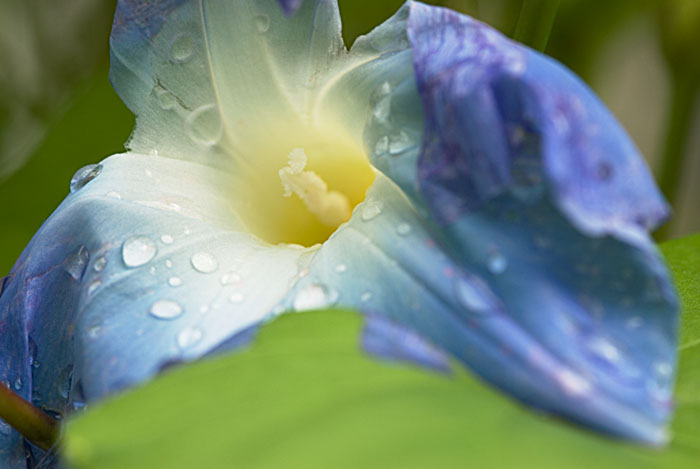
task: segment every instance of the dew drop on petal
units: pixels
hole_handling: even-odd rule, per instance
[[[163,234],[160,238],[161,242],[164,244],[169,245],[173,243],[174,242],[174,238],[171,235],[167,234]]]
[[[338,293],[333,289],[321,284],[314,283],[306,286],[300,291],[296,295],[293,302],[293,308],[297,311],[301,311],[326,307],[334,304],[338,299]]]
[[[368,200],[362,205],[361,210],[361,218],[365,221],[369,221],[375,218],[382,213],[383,205],[380,201],[374,200]]]
[[[360,297],[360,301],[364,303],[369,301],[371,300],[373,296],[372,292],[369,291],[363,292]]]
[[[256,28],[259,33],[264,33],[268,31],[270,26],[270,20],[268,16],[264,15],[257,15],[254,20]]]
[[[405,236],[409,234],[412,230],[411,226],[407,223],[403,222],[398,224],[396,229],[397,233],[401,236]]]
[[[89,296],[93,295],[102,284],[102,281],[99,279],[94,279],[89,285],[87,289],[87,295]]]
[[[188,327],[182,330],[181,330],[176,339],[177,346],[182,350],[187,349],[195,345],[202,339],[203,335],[202,331],[196,327]]]
[[[413,145],[413,141],[406,132],[402,131],[401,132],[390,137],[389,148],[389,154],[396,155],[402,153],[408,149]]]
[[[103,328],[99,325],[95,325],[95,326],[90,327],[87,332],[88,337],[93,340],[98,338],[101,336]]]
[[[122,198],[120,194],[118,192],[114,191],[111,191],[106,194],[107,197],[110,197],[118,200]]]
[[[389,140],[388,136],[382,136],[376,142],[374,151],[375,155],[379,156],[384,154],[388,152],[389,146]]]
[[[195,46],[192,38],[189,34],[185,33],[177,36],[173,41],[171,47],[171,54],[172,60],[179,63],[183,63],[189,61],[194,54]]]
[[[72,177],[70,183],[70,192],[73,193],[79,190],[97,177],[101,172],[104,167],[100,164],[91,164],[79,169]]]
[[[172,287],[178,287],[182,285],[183,283],[181,278],[173,276],[175,277],[169,277],[168,284]]]
[[[14,388],[17,392],[18,391],[22,388],[23,384],[23,382],[21,378],[17,378],[14,382]]]
[[[149,314],[157,319],[170,320],[180,317],[183,313],[184,310],[180,304],[171,300],[158,300],[153,304],[149,310]]]
[[[107,260],[105,256],[99,256],[95,261],[93,265],[93,270],[96,272],[102,272],[107,264]]]
[[[156,96],[158,100],[158,103],[162,109],[166,110],[170,110],[175,108],[177,104],[177,100],[173,94],[169,91],[164,89],[156,89]]]
[[[171,268],[173,267],[173,263],[171,259],[166,259],[165,264],[166,268],[170,269]]]
[[[157,248],[155,243],[150,238],[142,236],[128,238],[122,245],[122,258],[125,265],[131,268],[138,267],[148,263],[154,258],[157,252]]]
[[[642,326],[644,321],[641,317],[636,316],[629,318],[626,322],[626,328],[631,329],[636,329]]]
[[[89,261],[90,257],[89,251],[85,246],[81,246],[78,250],[71,254],[66,261],[65,268],[66,272],[76,281],[81,281],[83,277]]]
[[[185,131],[188,137],[196,143],[206,146],[211,146],[216,144],[221,139],[223,132],[223,126],[216,104],[207,104],[201,106],[188,115],[185,121]]]
[[[61,397],[65,399],[69,397],[71,386],[73,371],[73,366],[69,365],[62,370],[59,374],[57,381],[58,390]]]
[[[492,274],[497,275],[501,274],[507,270],[508,264],[507,260],[499,251],[494,251],[490,253],[487,261],[488,269]]]
[[[3,421],[0,421],[0,434],[4,435],[8,435],[10,434],[12,430],[11,426]]]
[[[244,299],[244,295],[242,293],[238,292],[231,294],[229,298],[230,302],[234,303],[235,304],[243,302]]]
[[[242,280],[241,279],[240,275],[235,272],[228,272],[221,277],[220,281],[221,285],[229,285],[238,283]]]
[[[338,273],[343,273],[347,271],[347,266],[344,264],[339,264],[335,266],[334,270]]]
[[[194,269],[202,273],[212,273],[218,269],[218,262],[215,257],[211,254],[207,252],[196,252],[191,258],[191,264]]]
[[[490,312],[492,307],[482,291],[476,286],[475,281],[471,280],[460,275],[455,277],[454,285],[457,301],[466,309],[473,312],[483,314]]]
[[[386,122],[390,114],[391,110],[391,96],[387,95],[377,100],[372,109],[372,114],[375,119],[380,122]]]
[[[591,389],[591,385],[585,378],[574,372],[568,369],[563,369],[556,373],[554,377],[561,388],[566,394],[577,396],[587,394]]]

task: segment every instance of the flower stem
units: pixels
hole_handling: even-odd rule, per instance
[[[58,440],[59,433],[59,425],[57,421],[0,383],[0,418],[19,432],[27,439],[40,448],[47,450],[51,448]]]
[[[529,46],[534,49],[543,52],[547,45],[556,14],[560,4],[560,0],[524,0],[513,37],[517,41]]]

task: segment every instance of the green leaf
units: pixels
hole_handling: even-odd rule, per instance
[[[663,244],[662,249],[675,279],[677,289],[682,301],[682,327],[679,340],[680,364],[675,396],[677,408],[675,419],[672,426],[676,443],[686,445],[696,453],[700,452],[700,233],[692,236],[671,241]]]
[[[664,244],[663,250],[673,268],[684,303],[684,328],[681,341],[681,364],[677,395],[678,411],[672,426],[675,437],[666,449],[653,449],[615,440],[537,413],[520,406],[455,365],[455,373],[448,377],[406,365],[380,361],[366,356],[357,345],[363,319],[355,312],[338,310],[286,315],[264,327],[252,344],[243,351],[175,369],[143,387],[111,399],[68,421],[64,455],[72,468],[310,467],[423,467],[682,468],[697,467],[700,454],[700,235]]]

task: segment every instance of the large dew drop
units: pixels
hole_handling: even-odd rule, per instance
[[[88,249],[84,246],[81,246],[78,250],[71,254],[66,260],[65,267],[66,272],[75,280],[79,282],[81,281],[84,275],[90,256]]]
[[[202,273],[212,273],[218,269],[218,263],[216,259],[212,254],[205,252],[196,252],[191,258],[191,263],[194,269]]]
[[[176,37],[171,46],[171,56],[173,61],[179,63],[184,63],[190,60],[194,54],[195,48],[194,42],[192,38],[189,34],[184,33]]]
[[[71,179],[70,184],[70,192],[73,193],[77,191],[96,178],[101,172],[104,167],[100,164],[92,164],[84,167],[80,169],[75,173]]]
[[[124,264],[128,267],[132,268],[144,265],[150,261],[155,257],[157,250],[156,244],[149,238],[142,236],[138,236],[127,239],[122,246],[122,256]]]
[[[158,319],[167,320],[171,320],[180,317],[183,313],[183,309],[180,304],[174,301],[170,300],[157,300],[151,307],[149,311],[150,315]]]
[[[185,131],[187,135],[192,141],[205,146],[211,146],[216,144],[221,139],[223,132],[223,126],[216,104],[206,104],[198,108],[188,115],[185,121]]]

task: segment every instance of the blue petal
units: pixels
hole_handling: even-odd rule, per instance
[[[617,121],[583,82],[558,63],[540,54],[508,40],[486,25],[451,11],[414,3],[411,7],[408,33],[413,49],[417,83],[426,115],[425,144],[419,163],[419,174],[422,191],[434,215],[447,222],[476,209],[504,192],[545,188],[556,205],[578,228],[592,235],[608,234],[635,238],[638,233],[657,226],[668,215],[668,208],[636,148]]]
[[[369,314],[366,318],[366,323],[362,333],[362,344],[364,349],[370,353],[381,358],[399,361],[406,361],[419,364],[424,367],[446,373],[450,371],[449,360],[445,354],[413,331],[400,326],[383,317]]]
[[[302,310],[310,297],[336,303],[390,318],[459,358],[481,376],[522,401],[611,433],[659,445],[666,439],[664,426],[669,417],[676,362],[677,301],[667,270],[646,231],[665,217],[668,210],[644,163],[617,122],[585,86],[562,66],[506,39],[489,27],[447,10],[409,3],[387,24],[359,41],[379,49],[407,38],[412,46],[415,76],[405,77],[402,67],[373,93],[363,136],[373,165],[394,183],[380,177],[347,226],[337,231],[312,260],[309,276],[298,283],[284,305]],[[374,85],[370,68],[365,82]],[[393,28],[391,38],[381,31]],[[422,107],[424,113],[406,113]],[[405,24],[403,33],[394,27]]]

